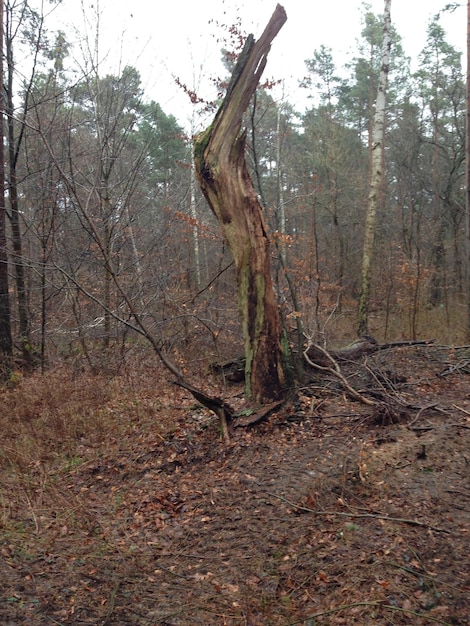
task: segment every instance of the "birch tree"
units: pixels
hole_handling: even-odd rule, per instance
[[[361,291],[358,314],[358,335],[365,335],[368,331],[368,319],[370,296],[372,264],[376,229],[376,219],[379,195],[383,179],[385,126],[386,94],[390,60],[391,42],[391,0],[385,0],[384,9],[384,20],[381,69],[379,79],[375,114],[373,124],[371,154],[371,166],[370,183],[366,216],[361,277]]]

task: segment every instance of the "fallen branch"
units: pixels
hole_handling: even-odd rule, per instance
[[[469,425],[458,423],[449,423],[451,424],[433,425],[418,427],[411,427],[407,426],[409,429],[415,432],[424,432],[432,430],[437,430],[437,429],[441,430],[449,428],[456,427],[455,428],[470,429]]]
[[[285,400],[281,400],[262,407],[256,410],[247,409],[243,410],[236,416],[236,420],[234,424],[235,427],[245,427],[254,425],[266,419],[274,411],[280,407],[285,403]]]
[[[362,395],[350,385],[342,373],[337,362],[330,353],[320,346],[313,344],[309,344],[303,354],[305,359],[308,364],[315,369],[332,374],[334,376],[340,380],[345,389],[352,397],[360,402],[369,406],[376,406],[376,402]],[[333,366],[329,366],[321,365],[311,360],[308,354],[309,349],[312,347],[320,352]]]
[[[434,340],[407,340],[391,342],[377,345],[377,349],[381,350],[396,347],[422,346],[426,346],[434,344]]]
[[[305,506],[297,504],[281,496],[270,492],[265,492],[269,495],[280,500],[293,507],[299,510],[321,516],[332,516],[356,518],[377,519],[405,524],[415,526],[427,528],[434,531],[448,534],[452,534],[452,532],[446,529],[440,528],[414,519],[391,517],[383,514],[365,513],[349,513],[333,511],[317,511]]]
[[[469,373],[468,367],[470,364],[470,359],[465,359],[454,365],[450,365],[442,371],[436,374],[437,376],[441,378],[448,375],[455,373],[456,371],[460,371],[464,373]]]
[[[230,437],[228,423],[233,417],[233,410],[228,404],[218,397],[213,396],[209,396],[203,392],[180,380],[172,382],[174,384],[183,388],[189,391],[197,401],[214,413],[219,417],[223,436],[226,443],[230,442]]]
[[[356,360],[362,356],[366,356],[375,352],[400,347],[425,346],[433,345],[434,340],[408,340],[391,342],[380,344],[372,337],[366,337],[346,347],[338,350],[329,350],[328,354],[333,357],[336,361],[352,361]],[[322,358],[322,349],[316,344],[310,343],[307,349],[309,358],[314,361],[320,360],[320,364],[325,363]]]
[[[458,406],[458,405],[453,404],[453,407],[458,410],[462,412],[466,415],[470,416],[470,412],[467,410],[463,408]]]
[[[417,421],[418,421],[421,416],[427,409],[434,408],[438,406],[438,403],[431,403],[420,408],[417,413],[415,417],[407,424],[407,428],[409,428]]]

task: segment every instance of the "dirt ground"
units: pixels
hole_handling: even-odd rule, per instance
[[[124,425],[127,407],[110,394],[99,410],[109,412],[109,420],[123,420],[120,435],[111,430],[105,446],[91,444],[86,429],[77,434],[77,447],[64,465],[64,458],[37,460],[19,477],[12,464],[1,464],[1,507],[0,624],[5,625],[94,624],[119,626],[176,625],[396,625],[470,625],[470,348],[416,347],[379,351],[362,362],[342,365],[348,380],[366,396],[379,402],[375,408],[348,398],[339,381],[313,373],[292,405],[286,405],[252,428],[234,428],[230,445],[221,441],[217,419],[195,403],[186,391],[160,381],[158,392],[139,395],[140,412]],[[227,400],[236,403],[241,388],[233,387]]]

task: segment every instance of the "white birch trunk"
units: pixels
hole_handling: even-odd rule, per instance
[[[281,161],[282,157],[281,150],[281,106],[278,106],[277,114],[276,143],[277,180],[278,192],[279,222],[279,230],[282,235],[286,235],[286,217],[283,186]]]
[[[197,218],[198,218],[196,206],[196,177],[194,167],[194,163],[191,164],[190,179],[190,215],[193,221],[192,233],[194,260],[194,267],[196,286],[199,287],[201,283],[200,252],[199,245],[199,235],[197,223]]]
[[[381,69],[379,79],[375,113],[372,132],[371,161],[371,175],[367,209],[365,227],[361,280],[361,292],[358,316],[358,335],[365,335],[368,331],[368,318],[370,295],[371,275],[376,227],[376,219],[379,195],[383,179],[383,175],[385,124],[386,92],[390,60],[391,40],[391,16],[390,12],[391,0],[385,0],[384,13],[384,21]]]

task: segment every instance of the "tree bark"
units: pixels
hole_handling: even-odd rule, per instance
[[[367,209],[363,250],[361,282],[361,292],[358,315],[358,336],[368,334],[368,316],[370,296],[371,274],[376,226],[376,218],[379,193],[383,178],[383,167],[385,124],[386,90],[390,59],[391,41],[391,23],[390,10],[391,0],[385,0],[382,54],[382,64],[379,79],[375,114],[372,132],[371,165],[371,176]]]
[[[467,338],[470,339],[470,0],[468,0],[467,5],[467,66],[466,89],[466,147],[465,151],[466,165],[466,194],[465,196],[467,249],[466,268],[466,286],[467,308]]]
[[[11,327],[9,289],[8,262],[6,226],[5,185],[5,164],[4,143],[5,127],[4,123],[5,103],[5,95],[3,87],[0,91],[0,352],[8,356],[12,354],[13,347]],[[3,36],[4,28],[4,1],[0,0],[0,85],[3,85],[3,46],[4,40]]]
[[[278,5],[258,42],[249,36],[235,68],[224,100],[211,126],[195,140],[195,167],[200,187],[219,222],[235,263],[238,289],[238,302],[245,342],[246,372],[246,396],[258,402],[267,402],[281,398],[285,384],[284,357],[281,345],[281,329],[280,318],[272,284],[270,243],[259,202],[245,160],[245,132],[241,132],[242,118],[256,89],[266,63],[271,43],[287,19],[284,9]]]
[[[13,81],[15,69],[13,55],[13,41],[10,21],[13,17],[6,13],[6,39],[5,43],[6,51],[7,69],[6,92],[6,105],[8,136],[8,164],[9,168],[8,183],[8,189],[11,213],[11,232],[12,250],[14,257],[15,276],[18,310],[18,328],[23,359],[25,363],[31,364],[33,356],[30,335],[30,326],[27,299],[27,293],[20,218],[21,216],[18,197],[18,185],[17,166],[19,149],[22,141],[24,126],[20,130],[20,134],[17,142],[15,136],[14,99],[14,86]]]

